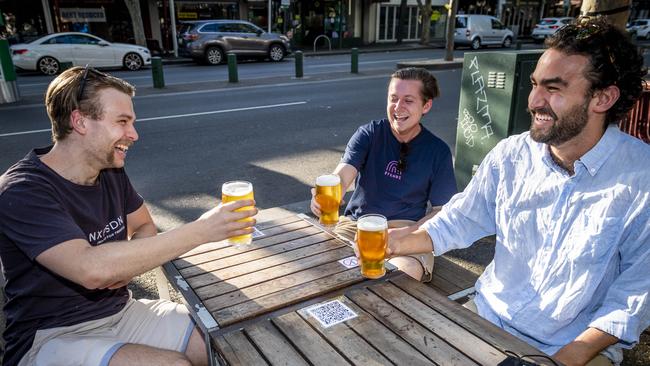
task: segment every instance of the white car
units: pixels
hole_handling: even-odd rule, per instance
[[[47,75],[57,74],[61,68],[60,62],[70,62],[75,66],[83,66],[87,64],[94,67],[123,67],[129,70],[139,70],[142,66],[151,64],[151,55],[147,48],[135,45],[118,43],[111,43],[96,36],[84,33],[68,32],[51,34],[25,44],[11,45],[12,57],[14,65],[24,70],[37,70]]]
[[[552,35],[556,32],[561,28],[570,23],[574,20],[574,18],[568,17],[550,17],[548,18],[543,18],[535,27],[532,32],[531,36],[535,42],[542,42],[548,37]]]
[[[628,26],[626,27],[627,31],[634,35],[639,39],[650,39],[650,19],[637,19],[630,22]]]

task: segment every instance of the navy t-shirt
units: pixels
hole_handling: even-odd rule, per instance
[[[134,212],[143,204],[143,200],[132,187],[123,169],[109,169],[101,171],[96,186],[83,186],[70,182],[42,163],[38,156],[47,153],[51,148],[35,149],[0,177],[0,255],[6,280],[5,291],[7,301],[3,308],[8,322],[3,336],[6,342],[5,365],[16,365],[30,348],[37,330],[72,325],[113,315],[123,308],[129,297],[126,287],[113,290],[90,290],[55,274],[34,260],[41,253],[63,242],[74,239],[83,239],[95,246],[108,242],[127,239],[127,214]]]
[[[457,192],[450,149],[444,142],[422,126],[421,132],[408,143],[408,152],[405,157],[407,169],[402,173],[396,168],[400,155],[400,143],[393,134],[388,120],[384,119],[361,126],[351,138],[341,161],[355,167],[358,171],[355,189],[345,211],[345,215],[356,219],[365,214],[382,214],[390,220],[401,219],[417,221],[425,215],[428,200],[433,206],[444,205]]]

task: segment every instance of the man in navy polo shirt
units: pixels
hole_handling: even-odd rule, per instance
[[[432,214],[426,217],[427,201],[433,206],[443,206],[456,192],[456,184],[454,176],[450,149],[442,140],[434,135],[421,124],[422,117],[431,110],[433,99],[440,96],[436,78],[424,68],[405,68],[392,73],[388,88],[387,103],[387,118],[373,121],[360,127],[350,140],[340,163],[332,173],[339,175],[343,193],[354,182],[356,186],[349,203],[335,228],[336,233],[352,241],[356,232],[356,220],[364,214],[383,214],[389,221],[389,227],[405,227],[400,230],[405,235],[413,231]],[[418,280],[430,282],[433,265],[433,255],[427,254],[392,258],[391,263]],[[320,206],[315,199],[315,191],[312,190],[311,210],[318,217],[321,213]]]

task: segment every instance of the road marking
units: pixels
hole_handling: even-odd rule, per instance
[[[306,104],[308,101],[300,101],[294,102],[257,106],[237,108],[202,112],[183,114],[164,116],[153,117],[137,119],[138,122],[169,119],[185,117],[197,116],[215,114],[219,114],[252,110],[276,108],[290,106]],[[38,130],[34,130],[17,132],[0,134],[0,137],[6,137],[19,135],[32,134],[46,132],[50,132],[52,129],[40,129]]]

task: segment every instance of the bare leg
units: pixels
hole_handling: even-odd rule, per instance
[[[144,345],[136,344],[125,344],[114,354],[109,363],[109,366],[134,366],[132,365],[145,366],[171,365],[178,366],[192,366],[190,360],[182,353],[174,351],[161,349]]]
[[[194,366],[208,366],[208,356],[205,342],[202,334],[199,329],[195,327],[190,337],[188,345],[185,354]]]
[[[421,280],[424,273],[421,263],[416,259],[412,257],[404,256],[396,257],[389,260],[389,262],[397,267],[397,268],[411,277],[419,281]]]

